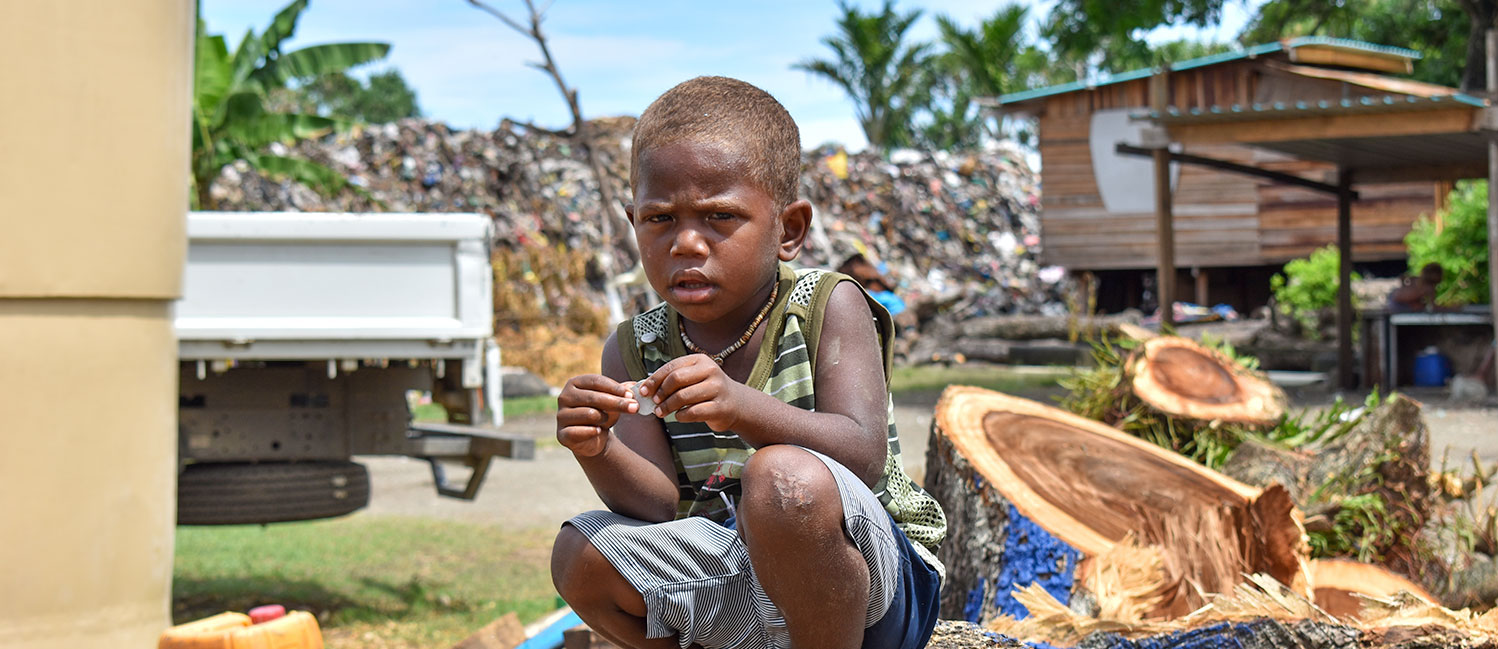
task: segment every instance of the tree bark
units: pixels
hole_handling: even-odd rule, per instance
[[[1344,498],[1378,493],[1390,518],[1388,523],[1403,531],[1392,535],[1376,550],[1380,556],[1387,555],[1388,566],[1412,576],[1422,569],[1414,555],[1414,538],[1425,523],[1432,504],[1429,480],[1429,434],[1422,417],[1419,403],[1396,393],[1365,415],[1356,424],[1336,438],[1314,447],[1290,450],[1260,441],[1246,440],[1223,467],[1224,474],[1256,486],[1283,485],[1301,509],[1307,512],[1306,527],[1330,526]]]
[[[1461,0],[1460,5],[1469,18],[1469,38],[1467,44],[1466,59],[1461,82],[1461,91],[1471,93],[1481,93],[1486,90],[1486,66],[1487,62],[1486,43],[1486,31],[1498,24],[1498,0]]]
[[[1456,629],[1434,625],[1363,630],[1349,626],[1308,621],[1280,621],[1267,618],[1216,624],[1202,628],[1177,631],[1127,639],[1117,633],[1097,632],[1075,645],[1080,649],[1204,649],[1222,647],[1239,647],[1245,649],[1490,649],[1497,647],[1492,640]],[[928,647],[932,649],[1024,649],[1031,646],[968,623],[943,621],[938,623]]]

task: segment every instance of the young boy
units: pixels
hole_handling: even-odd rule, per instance
[[[666,304],[625,321],[604,345],[601,374],[570,379],[558,399],[558,438],[575,456],[609,511],[586,512],[565,523],[552,550],[552,574],[557,590],[590,627],[623,648],[921,649],[935,625],[941,567],[932,553],[945,532],[945,519],[937,503],[904,475],[887,387],[890,317],[846,276],[820,271],[791,271],[813,218],[809,202],[797,199],[801,149],[797,127],[780,103],[753,85],[720,77],[701,77],[679,84],[652,103],[637,122],[631,155],[632,205],[628,208],[648,280]]]

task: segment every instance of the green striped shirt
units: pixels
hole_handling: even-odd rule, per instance
[[[814,269],[795,271],[781,263],[779,298],[764,322],[768,328],[747,384],[799,409],[815,410],[814,363],[823,314],[833,288],[841,281],[854,281],[845,275]],[[723,523],[732,513],[726,497],[737,498],[742,469],[754,449],[732,432],[713,432],[706,424],[678,422],[670,413],[663,420],[676,469],[679,495],[677,517],[702,516]],[[888,398],[888,451],[884,474],[873,489],[877,497],[926,560],[941,569],[933,554],[945,534],[945,517],[936,501],[904,473],[894,418],[892,398]],[[632,380],[643,379],[674,358],[688,354],[680,339],[678,316],[669,306],[662,304],[620,324],[617,338]],[[871,298],[867,300],[875,316],[883,351],[885,375],[889,377],[893,324],[886,310]]]

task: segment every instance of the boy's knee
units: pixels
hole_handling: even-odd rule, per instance
[[[565,599],[572,603],[577,594],[587,592],[599,568],[607,566],[607,562],[588,540],[584,534],[571,525],[563,525],[554,542],[551,558],[551,575],[555,589]]]
[[[841,498],[831,472],[822,461],[803,449],[785,445],[772,445],[761,448],[751,456],[745,466],[741,479],[743,494],[740,504],[740,516],[749,519],[772,519],[795,525],[806,517],[834,511],[841,512]]]

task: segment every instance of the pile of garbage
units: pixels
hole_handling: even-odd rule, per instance
[[[1002,143],[971,153],[894,151],[887,155],[826,149],[806,153],[802,193],[815,207],[814,229],[800,263],[834,268],[854,255],[863,255],[923,322],[939,312],[947,319],[1006,314],[1062,314],[1067,283],[1065,269],[1040,267],[1039,178],[1017,145]],[[599,188],[584,156],[569,137],[505,122],[493,130],[456,130],[438,122],[410,119],[395,123],[363,126],[275,151],[315,160],[346,175],[352,187],[324,197],[299,184],[265,177],[241,162],[226,169],[211,188],[220,210],[483,212],[495,218],[497,249],[529,249],[528,255],[612,249],[617,272],[636,266],[621,209],[614,209],[614,245],[606,247]],[[618,199],[628,199],[629,147],[634,118],[620,117],[591,121],[595,148]],[[582,298],[601,305],[605,274],[596,262],[578,279]],[[625,288],[641,306],[648,289],[638,282]],[[569,308],[567,295],[544,309],[560,313]]]
[[[806,252],[814,263],[834,266],[855,253],[874,259],[899,295],[914,303],[934,305],[951,319],[1010,314],[1065,314],[1066,272],[1060,267],[1040,267],[1039,177],[1027,164],[1022,149],[1007,142],[979,152],[961,153],[896,150],[886,158],[871,152],[851,154],[838,150],[809,153],[803,175],[803,193],[817,209],[816,228]]]

